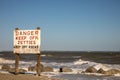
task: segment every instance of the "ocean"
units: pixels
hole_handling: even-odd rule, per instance
[[[45,75],[46,75],[50,77],[59,78],[61,78],[65,80],[120,80],[120,74],[116,74],[111,76],[108,76],[96,73],[88,73],[84,74],[80,72],[87,70],[85,69],[89,68],[87,67],[94,66],[97,70],[101,68],[105,70],[111,69],[115,69],[120,70],[120,52],[116,52],[96,51],[89,52],[85,51],[43,51],[40,53],[41,57],[40,60],[42,65],[52,67],[54,70],[54,72],[43,72],[40,74]],[[19,67],[22,68],[26,69],[26,71],[29,66],[34,66],[36,65],[37,57],[36,55],[28,54],[29,55],[24,54],[20,54],[20,60]],[[12,66],[13,68],[15,65],[15,54],[14,56],[13,52],[7,51],[8,52],[3,51],[5,52],[0,52],[0,67],[3,64],[8,64]],[[59,69],[65,67],[73,70],[71,71],[73,72],[59,72]],[[25,74],[29,73],[33,73],[34,74],[37,72],[29,72],[29,71]]]

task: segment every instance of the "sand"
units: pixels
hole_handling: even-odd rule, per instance
[[[38,76],[30,74],[21,74],[17,75],[4,73],[0,73],[0,80],[59,80],[61,79],[49,78],[46,76]]]

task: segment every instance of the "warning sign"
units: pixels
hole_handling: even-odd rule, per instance
[[[35,54],[35,53],[39,54],[40,52],[40,40],[41,42],[40,33],[40,29],[32,30],[16,30],[18,29],[14,30],[14,53],[18,53],[25,54],[23,53],[27,54],[31,53]]]

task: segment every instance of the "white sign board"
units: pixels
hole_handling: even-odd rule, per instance
[[[36,54],[34,53],[39,54],[40,52],[40,43],[41,39],[40,34],[40,29],[35,29],[37,30],[14,30],[14,53],[16,53],[25,54],[23,53],[27,54],[31,53],[29,54]]]

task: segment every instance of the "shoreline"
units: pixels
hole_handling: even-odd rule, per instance
[[[47,76],[42,76],[44,75],[38,76],[31,74],[20,74],[16,75],[8,73],[1,73],[0,71],[0,80],[62,80],[60,79],[54,78],[50,78]]]

